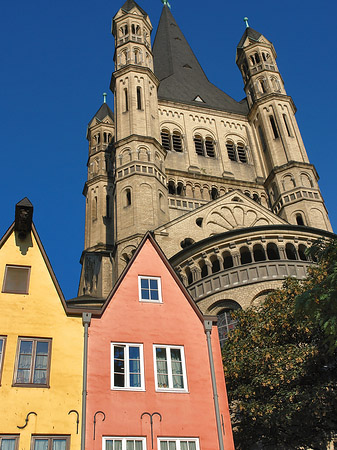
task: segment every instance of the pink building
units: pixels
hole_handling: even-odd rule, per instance
[[[230,450],[234,449],[227,397],[217,330],[212,317],[204,317],[197,308],[151,235],[147,234],[104,305],[101,316],[92,318],[89,330],[88,353],[88,385],[85,448],[109,450]]]

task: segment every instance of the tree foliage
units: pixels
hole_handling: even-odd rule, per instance
[[[336,355],[327,336],[336,329],[330,315],[336,310],[336,306],[328,305],[329,301],[335,302],[337,285],[336,280],[336,261],[327,256],[326,247],[320,246],[322,254],[319,260],[319,264],[311,269],[307,280],[301,282],[295,279],[287,279],[282,288],[272,292],[260,307],[234,312],[237,323],[236,329],[230,333],[223,349],[223,360],[229,398],[233,419],[234,435],[237,449],[245,450],[254,448],[279,449],[326,449],[328,443],[337,430],[337,368]],[[337,252],[337,244],[329,244],[334,246],[333,252]]]

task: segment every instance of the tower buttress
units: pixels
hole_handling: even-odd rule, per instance
[[[273,44],[260,33],[249,27],[246,17],[246,29],[237,47],[236,60],[244,81],[244,86],[250,111],[248,117],[254,131],[257,144],[260,149],[260,156],[264,169],[266,181],[264,186],[269,194],[272,210],[291,224],[305,225],[332,231],[323,199],[319,190],[317,173],[313,165],[309,161],[295,117],[296,109],[292,98],[287,95],[282,77],[278,69],[276,61],[277,56]]]
[[[114,206],[116,213],[115,242],[116,246],[114,278],[117,278],[145,233],[168,221],[168,196],[165,172],[166,151],[159,142],[160,138],[157,91],[159,82],[153,71],[153,57],[150,38],[152,27],[149,17],[133,0],[128,0],[113,18],[112,30],[115,40],[115,71],[112,76],[111,87],[115,100],[115,114],[116,132],[114,148],[116,171],[114,197]]]

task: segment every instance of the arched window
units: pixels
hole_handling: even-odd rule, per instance
[[[218,320],[217,323],[220,345],[222,347],[227,338],[230,331],[234,330],[237,322],[233,318],[232,313],[236,310],[241,309],[239,304],[230,300],[224,301],[224,307],[217,315]]]
[[[170,180],[168,184],[168,193],[171,195],[175,195],[176,193],[176,189],[174,181]]]
[[[215,273],[220,271],[220,263],[216,255],[213,255],[210,259],[212,265],[211,267],[212,273]]]
[[[265,251],[262,245],[260,244],[255,244],[253,248],[254,261],[257,262],[266,260],[266,256]]]
[[[92,206],[92,220],[97,220],[97,197],[96,195],[93,199]]]
[[[240,261],[242,265],[251,263],[252,262],[252,258],[251,253],[249,249],[249,248],[245,246],[240,248]]]
[[[256,63],[260,63],[260,58],[258,53],[256,52],[254,55]]]
[[[287,132],[288,136],[290,137],[292,136],[290,130],[289,123],[288,125],[288,120],[286,114],[283,114],[283,118],[284,122]]]
[[[228,269],[234,267],[233,260],[231,253],[228,251],[226,251],[222,254],[223,260],[224,269]]]
[[[197,155],[203,156],[204,152],[203,143],[202,137],[199,135],[195,135],[194,138],[195,150]]]
[[[234,143],[231,141],[227,141],[226,144],[227,151],[228,157],[231,161],[235,161],[237,160],[236,155],[235,149],[234,147]]]
[[[219,193],[217,188],[216,187],[212,187],[210,195],[212,200],[216,200],[219,196]]]
[[[262,130],[261,126],[258,126],[258,131],[262,147],[263,151],[266,152],[267,150],[267,146],[263,130]]]
[[[279,136],[275,120],[273,116],[271,115],[270,114],[269,118],[271,126],[273,131],[274,137],[275,139],[279,137]]]
[[[128,93],[127,88],[124,88],[124,93],[125,105],[124,105],[125,107],[125,111],[128,111]]]
[[[205,140],[205,147],[207,156],[214,158],[215,156],[214,140],[212,138],[208,137]]]
[[[259,82],[260,87],[260,91],[263,93],[266,93],[267,92],[265,80],[264,79],[260,79]]]
[[[161,132],[161,136],[162,146],[163,146],[165,150],[170,151],[171,149],[171,144],[170,135],[169,131],[165,130],[162,130]]]
[[[141,87],[137,86],[137,109],[140,110],[142,109],[141,92]]]
[[[295,260],[299,259],[297,257],[296,250],[293,244],[291,243],[287,243],[285,249],[287,258],[290,260]]]
[[[267,246],[267,255],[269,260],[279,260],[280,258],[280,256],[278,248],[276,244],[274,243],[268,243]]]
[[[201,277],[203,278],[207,276],[208,276],[208,268],[204,260],[202,260],[199,262],[199,266],[201,270]]]
[[[298,247],[298,252],[300,260],[305,261],[309,260],[308,259],[306,255],[306,251],[307,249],[305,245],[304,244],[300,244]]]
[[[261,204],[261,201],[257,193],[253,193],[253,200],[258,203]]]
[[[131,191],[128,187],[125,191],[125,206],[127,207],[131,205]]]
[[[239,161],[243,163],[247,163],[247,158],[246,151],[245,147],[243,143],[238,143],[237,146],[237,152]]]
[[[184,195],[184,186],[182,182],[178,182],[177,187],[177,195],[181,195],[180,196]]]
[[[192,282],[193,284],[193,275],[189,267],[186,267],[185,272],[187,279],[188,284],[189,286]]]
[[[176,131],[174,131],[172,135],[172,140],[173,150],[177,152],[181,152],[183,151],[182,146],[182,137],[180,133]]]
[[[303,226],[305,225],[304,222],[303,217],[301,213],[297,213],[296,216],[296,221],[297,225]]]

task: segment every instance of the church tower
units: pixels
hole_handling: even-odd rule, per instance
[[[273,44],[261,34],[249,27],[246,17],[246,29],[237,47],[236,62],[242,75],[249,108],[248,118],[260,148],[260,157],[265,179],[265,188],[269,195],[270,202],[273,212],[291,224],[304,225],[331,231],[331,227],[323,200],[318,185],[318,175],[313,165],[309,163],[307,155],[295,117],[296,108],[292,99],[286,93],[283,80],[276,63],[276,54]]]
[[[165,173],[165,165],[166,151],[159,142],[160,138],[157,91],[159,82],[153,71],[153,57],[150,37],[152,26],[147,13],[132,0],[127,0],[113,19],[112,30],[115,40],[115,53],[114,57],[115,71],[112,76],[111,87],[115,100],[115,115],[116,133],[114,146],[115,152],[114,207],[117,211],[114,231],[116,248],[114,277],[118,277],[135,250],[146,231],[151,230],[168,221],[167,183]]]

